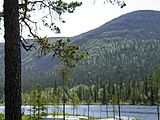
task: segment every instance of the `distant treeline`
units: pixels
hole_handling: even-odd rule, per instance
[[[104,83],[100,80],[96,80],[98,81],[94,84],[91,83],[87,85],[82,84],[71,87],[66,87],[69,85],[66,85],[65,89],[65,93],[66,101],[68,104],[72,104],[76,101],[76,104],[85,104],[89,103],[91,104],[95,103],[102,104],[117,104],[117,101],[119,97],[120,104],[129,104],[136,105],[134,104],[145,105],[153,105],[157,104],[157,102],[159,95],[157,96],[158,91],[160,91],[160,90],[157,85],[155,80],[155,76],[151,75],[150,78],[143,81],[135,80],[131,80],[124,82],[120,81],[114,82],[111,81],[107,83]],[[62,104],[62,86],[61,86],[54,84],[54,85],[44,89],[42,89],[41,94],[43,99],[49,104]],[[35,89],[32,88],[24,92],[23,91],[22,98],[23,104],[30,104],[31,100],[31,96],[32,91],[37,89],[35,84]]]

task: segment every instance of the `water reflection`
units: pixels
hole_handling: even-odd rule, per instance
[[[121,115],[124,116],[133,117],[137,117],[141,119],[142,120],[157,120],[157,110],[156,106],[143,106],[127,105],[122,105],[121,108]],[[108,114],[106,111],[106,107],[105,105],[99,106],[101,105],[90,105],[90,116],[91,116],[99,118],[106,118],[107,114],[110,116],[113,116],[113,107],[112,105],[108,105]],[[78,105],[75,110],[75,114],[84,115],[84,116],[88,116],[87,105]],[[57,111],[60,113],[62,113],[62,106],[56,107],[48,106],[48,112],[51,113],[54,111],[56,112]],[[24,112],[24,114],[28,114],[28,116],[31,112],[30,111],[30,106],[22,106],[22,112]],[[73,107],[70,105],[66,105],[66,112],[72,114],[73,112]],[[0,106],[0,113],[4,113],[5,106]],[[118,106],[115,106],[115,113],[118,117]]]

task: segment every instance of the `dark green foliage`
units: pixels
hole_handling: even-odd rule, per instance
[[[107,23],[100,27],[96,29],[75,37],[71,38],[72,39],[71,43],[79,44],[81,47],[81,51],[88,50],[88,58],[87,63],[81,63],[77,65],[77,68],[71,73],[75,83],[70,83],[69,86],[70,87],[81,83],[88,84],[88,74],[90,71],[90,80],[92,80],[93,84],[100,83],[102,80],[104,84],[108,84],[109,87],[107,87],[109,93],[115,94],[115,90],[112,87],[114,83],[109,81],[116,81],[115,73],[114,69],[117,64],[121,66],[121,70],[122,86],[124,87],[122,90],[122,101],[126,101],[128,98],[133,101],[129,101],[130,103],[135,104],[140,100],[148,104],[148,101],[154,101],[154,97],[149,97],[154,90],[150,87],[146,87],[150,84],[148,74],[154,70],[155,66],[159,66],[160,53],[160,49],[159,33],[160,29],[158,25],[160,16],[158,11],[137,11],[132,13],[124,15]],[[32,76],[34,80],[38,83],[42,84],[44,89],[48,86],[60,85],[57,75],[53,75],[51,71],[57,71],[59,66],[60,66],[60,62],[53,58],[53,54],[49,53],[43,57],[38,58],[34,50],[26,54],[22,50],[22,62],[24,79],[23,80],[23,87],[25,91],[28,87],[27,77]],[[82,94],[83,92],[83,87],[79,87],[80,91],[78,93],[79,96],[81,96],[80,99],[84,100]],[[98,101],[97,94],[92,93],[95,97],[94,101]],[[101,87],[96,85],[94,93]],[[51,38],[47,40],[53,43],[56,41]],[[145,87],[141,91],[136,90],[141,87]],[[0,62],[4,59],[2,54]],[[53,79],[57,81],[53,83]],[[151,15],[153,17],[147,17]],[[142,93],[137,95],[140,92]],[[144,85],[149,84],[146,86]]]
[[[4,2],[4,8],[3,12],[0,12],[0,19],[1,21],[3,16],[4,20],[4,27],[5,49],[5,91],[4,89],[5,95],[5,116],[6,120],[12,120],[10,119],[20,120],[22,119],[21,110],[21,44],[25,50],[28,51],[33,47],[34,47],[34,44],[28,45],[24,44],[27,43],[21,35],[23,32],[23,28],[27,27],[29,29],[29,33],[32,37],[40,39],[40,37],[36,34],[37,30],[37,22],[33,21],[31,18],[31,12],[43,10],[43,14],[48,8],[48,13],[42,17],[46,18],[50,17],[51,21],[52,22],[48,25],[48,23],[43,18],[42,20],[43,24],[52,30],[54,30],[59,33],[60,29],[54,24],[53,17],[55,18],[55,13],[59,14],[59,19],[63,22],[65,21],[61,19],[61,14],[66,12],[73,13],[76,7],[81,5],[82,3],[75,2],[67,3],[66,3],[61,0],[57,0],[56,2],[48,0],[39,1],[33,0],[35,1],[22,0],[20,1],[16,0],[12,1],[6,0]]]
[[[31,104],[32,108],[33,115],[31,116],[33,120],[39,120],[43,117],[41,116],[46,116],[46,108],[45,104],[46,106],[46,101],[44,97],[44,95],[42,95],[42,89],[40,85],[39,85],[36,87],[33,81],[32,84],[30,96],[30,103],[31,101],[30,106]]]
[[[83,53],[77,53],[79,49],[80,49],[78,45],[71,44],[67,44],[71,41],[70,40],[69,38],[65,40],[59,39],[61,40],[58,40],[54,43],[53,44],[48,42],[48,40],[44,39],[39,40],[38,38],[37,42],[41,45],[40,47],[41,51],[45,54],[47,53],[45,52],[52,52],[54,57],[58,57],[58,58],[60,61],[60,66],[58,72],[59,76],[60,75],[62,89],[62,93],[63,109],[63,119],[65,120],[65,104],[67,100],[66,95],[67,93],[65,87],[69,80],[71,83],[72,78],[70,74],[72,70],[72,69],[76,67],[76,62],[80,61],[80,60],[85,58],[87,54],[88,53],[81,52]]]
[[[105,0],[105,1],[110,3],[114,5],[115,4],[116,4],[122,8],[126,6],[126,3],[124,1],[118,0]]]
[[[61,74],[61,78],[63,75],[64,79],[69,80],[71,76],[70,75],[71,70],[76,67],[76,63],[82,59],[84,59],[86,57],[87,53],[88,52],[84,53],[86,52],[77,53],[80,49],[78,45],[73,44],[69,44],[70,40],[69,38],[65,40],[63,40],[61,39],[56,41],[55,43],[49,43],[47,39],[37,40],[37,41],[41,46],[40,45],[40,49],[46,56],[46,53],[51,52],[52,52],[54,58],[56,58],[57,57],[60,61],[60,66],[61,66],[59,70],[59,73]]]
[[[72,101],[70,101],[73,107],[73,116],[75,113],[75,109],[77,105],[78,105],[80,101],[79,102],[79,98],[76,92],[74,90],[73,92],[71,88],[70,93],[70,100]]]
[[[20,120],[22,119],[21,112],[21,48],[21,44],[25,50],[28,51],[34,46],[33,44],[29,45],[24,45],[24,40],[26,44],[26,42],[22,36],[19,34],[23,33],[23,28],[27,27],[29,31],[29,37],[30,35],[33,37],[39,39],[37,40],[41,40],[41,37],[40,37],[36,34],[37,30],[37,22],[32,20],[31,17],[32,13],[31,12],[43,10],[43,13],[48,10],[48,13],[42,17],[42,22],[45,24],[43,25],[48,27],[52,30],[54,30],[59,33],[60,29],[55,25],[53,18],[56,18],[54,13],[57,13],[60,21],[65,22],[61,17],[62,13],[68,12],[72,14],[77,6],[81,6],[82,3],[74,2],[69,3],[69,4],[62,1],[63,0],[58,0],[55,2],[51,0],[35,1],[22,0],[20,1],[16,0],[12,1],[6,0],[4,2],[4,11],[0,13],[0,20],[4,17],[4,27],[5,49],[5,100],[5,114],[6,120],[14,119],[16,120]],[[51,21],[49,25],[47,20],[49,15]],[[75,66],[72,62],[70,66]],[[75,59],[78,59],[78,56],[76,56]],[[37,101],[38,103],[41,101]],[[39,95],[38,98],[40,97]]]
[[[89,54],[88,55],[88,63],[81,63],[81,65],[78,64],[77,67],[72,74],[74,81],[75,82],[70,85],[82,83],[86,83],[88,76],[86,73],[90,72],[92,74],[90,79],[95,83],[97,78],[98,77],[105,81],[115,80],[115,73],[113,70],[117,64],[121,65],[121,73],[122,81],[135,79],[144,80],[153,69],[160,64],[159,60],[160,58],[160,43],[159,39],[160,35],[159,33],[160,29],[158,25],[160,20],[159,21],[160,16],[158,11],[137,11],[129,14],[124,15],[107,23],[100,27],[96,29],[75,37],[71,38],[71,43],[78,44],[81,48],[80,52],[87,50]],[[46,56],[40,57],[37,55],[35,49],[27,53],[22,49],[22,64],[23,68],[22,69],[24,77],[25,78],[32,76],[34,80],[45,86],[42,87],[46,87],[52,83],[53,78],[57,79],[57,76],[51,74],[52,71],[57,71],[60,64],[60,62],[55,59],[53,61],[53,54],[48,52]],[[23,86],[26,90],[28,88],[27,85],[28,84],[27,80],[23,79]],[[56,39],[60,38],[49,38],[47,42],[55,43]],[[4,53],[0,51],[2,53],[0,61],[1,66],[3,66]],[[3,50],[3,43],[1,46],[1,50]],[[48,82],[44,82],[45,78]],[[151,15],[153,17],[147,17]],[[66,39],[65,37],[61,39]]]
[[[75,37],[71,38],[73,42],[71,43],[78,43],[81,47],[81,51],[87,50],[89,54],[88,55],[88,63],[83,64],[76,66],[78,67],[72,74],[74,80],[75,78],[75,84],[86,83],[88,76],[86,73],[91,72],[91,80],[95,83],[98,76],[102,80],[108,81],[111,80],[115,80],[115,73],[113,69],[117,64],[121,66],[121,75],[122,81],[129,80],[138,79],[145,80],[145,77],[153,70],[155,66],[159,65],[160,53],[160,49],[159,33],[156,32],[160,30],[160,28],[156,25],[159,24],[159,15],[157,11],[137,11],[132,13],[124,15],[118,18],[113,20],[106,24],[94,30]],[[33,68],[33,73],[37,74],[39,70],[40,71],[56,71],[58,68],[57,64],[60,64],[55,60],[51,60],[53,54],[49,53],[40,60],[40,59],[34,57],[30,57],[31,59],[27,58],[25,62],[25,67],[27,67],[27,61],[33,64],[32,70]],[[43,73],[47,80],[50,79],[48,73]],[[26,69],[24,74],[28,75],[28,71]],[[146,17],[148,16],[152,16],[154,18]],[[141,22],[135,23],[136,20]],[[51,39],[47,40],[51,42]],[[50,67],[54,65],[56,67]]]
[[[160,99],[160,68],[158,67],[156,67],[154,71],[152,71],[154,72],[150,74],[150,90],[151,88],[150,92],[151,91],[150,95],[151,93],[150,97],[151,99],[150,100],[151,104],[156,104],[157,108],[157,118],[160,119],[159,111]]]
[[[81,65],[73,75],[73,76],[77,75],[77,73],[83,74],[89,72],[87,71],[91,71],[92,77],[91,75],[91,79],[95,81],[98,75],[102,80],[116,80],[115,76],[114,67],[118,64],[122,66],[121,69],[121,75],[122,81],[130,79],[144,79],[150,71],[151,72],[154,68],[154,66],[159,65],[159,60],[160,44],[159,40],[154,40],[140,41],[142,42],[132,39],[134,40],[125,40],[117,38],[112,42],[107,42],[107,40],[95,40],[88,45],[87,49],[89,53],[88,58],[89,63],[87,64]],[[87,75],[85,76],[86,75],[82,76],[81,81],[87,79]]]
[[[119,86],[119,83],[116,83],[112,81],[109,81],[106,83],[101,84],[100,82],[93,84],[93,83],[88,86],[81,84],[70,88],[66,87],[65,88],[65,96],[67,101],[66,102],[70,104],[84,103],[88,103],[88,99],[90,103],[99,103],[105,105],[112,103],[117,104],[118,97],[117,96],[117,86]],[[151,78],[149,78],[143,81],[135,80],[130,80],[122,82],[121,92],[121,96],[119,98],[120,104],[133,104],[133,105],[137,104],[152,105],[156,105],[157,103],[157,89],[153,83],[154,83],[155,80],[152,76],[152,82],[151,80],[150,82]],[[49,95],[48,102],[50,103],[54,102],[53,103],[55,106],[61,104],[62,104],[63,96],[63,90],[61,86],[57,86],[56,89],[55,88],[55,87],[49,90],[55,90],[48,92],[53,94],[51,94]],[[73,97],[77,97],[75,98],[80,102],[73,101]],[[44,92],[42,93],[46,95],[47,97],[46,92]],[[58,103],[57,101],[58,99]]]
[[[5,120],[5,118],[4,114],[0,113],[0,120]]]

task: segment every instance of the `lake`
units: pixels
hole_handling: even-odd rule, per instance
[[[140,118],[142,120],[158,120],[157,117],[157,107],[155,106],[146,106],[138,105],[140,106],[132,105],[121,105],[121,116],[136,117]],[[106,106],[105,105],[99,106],[101,105],[90,105],[90,116],[96,117],[99,118],[106,118],[107,114],[106,110]],[[88,106],[86,105],[78,105],[75,110],[75,114],[78,114],[88,116]],[[30,114],[30,106],[22,106],[22,111],[26,114]],[[66,105],[66,113],[73,113],[73,107],[70,105]],[[108,105],[108,114],[109,116],[113,116],[113,107],[112,105]],[[53,110],[53,108],[52,106],[48,106],[48,111],[50,114]],[[118,116],[118,108],[115,104],[115,115]],[[4,113],[4,106],[0,106],[0,112],[3,113]],[[62,106],[59,106],[59,112],[62,112]],[[56,108],[55,108],[56,110],[58,109]]]

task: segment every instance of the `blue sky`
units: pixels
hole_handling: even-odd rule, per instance
[[[57,22],[61,29],[61,34],[56,34],[53,32],[45,28],[43,28],[36,33],[42,36],[42,37],[45,36],[49,37],[64,36],[70,37],[73,36],[83,33],[98,27],[111,20],[122,15],[133,11],[140,10],[156,10],[160,11],[160,0],[123,0],[126,2],[127,6],[122,9],[118,6],[117,5],[105,4],[104,3],[105,0],[77,0],[78,1],[82,1],[82,6],[76,9],[75,13],[71,14],[67,14],[63,15],[63,18],[67,21],[64,24]],[[3,34],[1,35],[0,33],[0,40],[1,42],[3,38]],[[0,2],[0,10],[2,10],[2,2]],[[26,30],[25,34],[22,35],[26,37],[27,37]],[[71,0],[64,0],[67,1],[73,1]]]

